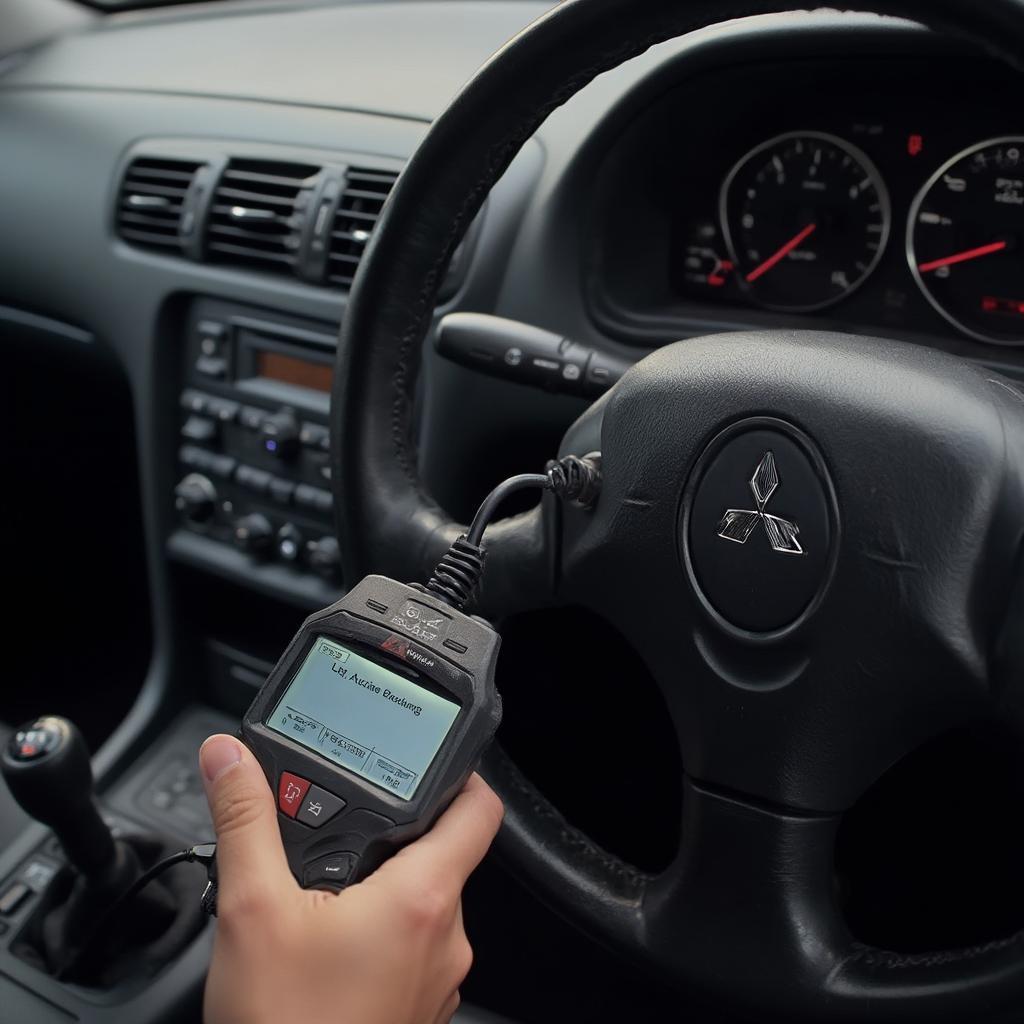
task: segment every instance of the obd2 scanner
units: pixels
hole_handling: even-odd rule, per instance
[[[589,508],[600,490],[600,455],[568,456],[548,464],[545,474],[525,474],[507,479],[485,499],[466,534],[452,545],[425,585],[405,584],[380,576],[367,576],[338,602],[307,618],[244,716],[240,734],[259,761],[276,796],[280,828],[290,868],[302,886],[337,891],[367,875],[401,847],[425,833],[466,783],[493,737],[502,717],[494,677],[501,637],[485,620],[463,612],[484,571],[483,532],[502,501],[518,489],[540,488]],[[217,888],[213,882],[204,900],[212,912]]]
[[[501,721],[501,701],[493,683],[500,636],[481,619],[470,617],[431,593],[379,576],[368,576],[337,603],[307,618],[242,720],[241,736],[259,760],[276,795],[282,837],[292,873],[304,887],[338,890],[363,877],[403,845],[427,831],[467,781]]]

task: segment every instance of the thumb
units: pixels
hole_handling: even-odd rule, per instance
[[[236,902],[249,903],[256,894],[271,892],[279,886],[294,885],[288,866],[277,822],[274,799],[262,769],[249,749],[233,736],[218,734],[208,738],[200,749],[199,760],[217,839],[217,852],[219,899],[222,905]]]

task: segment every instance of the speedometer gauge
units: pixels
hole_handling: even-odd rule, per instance
[[[886,187],[868,157],[857,148],[833,136],[809,131],[784,134],[757,146],[734,167],[721,188],[720,207],[723,230],[741,284],[752,299],[770,308],[798,311],[815,310],[846,297],[864,281],[880,260],[890,231],[890,206]]]
[[[929,179],[911,206],[907,230],[907,251],[912,273],[929,301],[945,318],[974,339],[1002,344],[1024,344],[1024,136],[985,141],[954,156]]]

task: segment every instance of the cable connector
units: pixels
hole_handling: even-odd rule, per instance
[[[596,451],[581,457],[570,455],[548,462],[545,471],[550,483],[550,489],[559,497],[589,509],[596,503],[602,485],[601,462],[601,453]]]
[[[453,607],[461,609],[470,600],[482,576],[485,553],[482,546],[471,543],[466,535],[461,535],[450,547],[435,568],[424,589]]]
[[[512,493],[531,488],[549,490],[561,499],[590,509],[596,503],[602,484],[601,452],[592,452],[582,457],[571,455],[547,462],[544,474],[523,474],[511,477],[494,488],[481,504],[467,532],[456,540],[438,563],[423,589],[455,608],[462,609],[472,597],[483,573],[485,552],[482,542],[483,534],[499,507]]]
[[[210,843],[194,846],[188,852],[188,860],[203,864],[207,870],[207,882],[200,899],[200,908],[203,913],[213,917],[217,916],[218,880],[216,857],[217,843]]]

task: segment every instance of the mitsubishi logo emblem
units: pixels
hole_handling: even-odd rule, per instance
[[[769,450],[762,457],[749,483],[757,508],[752,510],[736,509],[727,509],[718,525],[718,537],[740,544],[745,544],[759,523],[763,524],[773,550],[782,554],[801,555],[805,553],[797,539],[799,528],[797,524],[765,512],[765,508],[780,482],[773,453]]]

